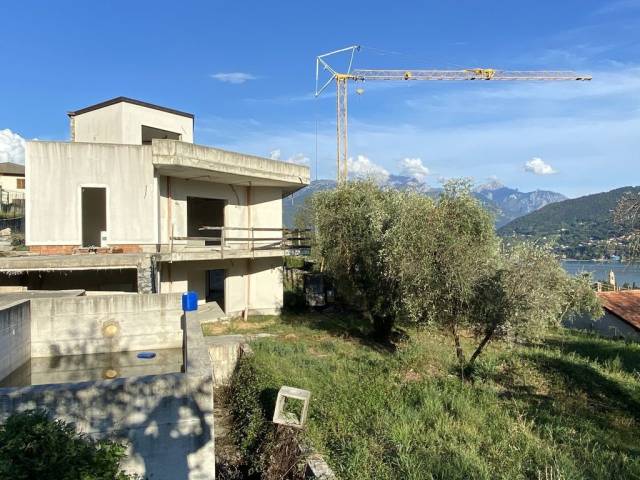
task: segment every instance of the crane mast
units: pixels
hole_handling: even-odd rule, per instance
[[[583,75],[570,71],[510,71],[487,68],[471,68],[458,70],[416,69],[397,70],[351,69],[356,51],[360,51],[360,46],[351,46],[321,55],[316,58],[316,97],[320,95],[332,81],[336,81],[336,91],[337,179],[339,183],[348,179],[348,81],[383,81],[471,81],[475,80],[484,81],[587,81],[593,78],[589,75]],[[327,58],[345,52],[350,54],[349,64],[346,73],[339,72],[328,63]],[[319,79],[321,68],[330,73],[330,78],[321,85]]]

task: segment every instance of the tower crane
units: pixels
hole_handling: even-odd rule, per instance
[[[360,46],[354,45],[320,55],[316,57],[316,84],[315,97],[319,96],[329,85],[332,81],[336,81],[336,100],[337,120],[336,124],[337,142],[337,179],[339,183],[347,180],[348,138],[347,124],[348,120],[347,102],[348,90],[348,82],[383,81],[469,81],[473,80],[498,81],[585,81],[591,80],[591,75],[581,75],[571,71],[510,71],[487,68],[470,68],[458,70],[417,70],[413,69],[399,70],[352,69],[354,57]],[[339,72],[328,63],[328,58],[340,54],[350,54],[347,72]],[[321,84],[319,80],[321,69],[329,72],[330,77],[326,82]]]

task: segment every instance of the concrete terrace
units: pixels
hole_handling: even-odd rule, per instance
[[[162,140],[154,139],[151,146],[153,163],[160,174],[172,177],[203,180],[240,185],[293,187],[293,191],[310,183],[310,168],[292,163],[274,160],[256,156],[227,151],[211,147],[170,140]]]

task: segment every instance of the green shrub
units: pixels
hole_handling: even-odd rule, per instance
[[[305,265],[305,260],[303,257],[295,256],[286,256],[284,260],[285,267],[292,269],[304,269]]]
[[[272,414],[278,391],[270,387],[273,382],[266,373],[257,369],[253,356],[246,356],[240,359],[231,381],[230,388],[230,408],[234,421],[234,427],[233,432],[234,440],[250,473],[261,473],[266,467],[263,453],[265,445],[272,429],[272,424],[268,420]]]
[[[63,421],[50,419],[44,410],[33,410],[11,415],[0,428],[0,478],[18,480],[26,479],[87,480],[122,480],[135,478],[126,474],[118,466],[125,455],[125,446],[106,440],[94,440],[84,434],[76,433],[74,425]]]

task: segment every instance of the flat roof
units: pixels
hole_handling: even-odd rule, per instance
[[[138,100],[122,96],[121,96],[74,111],[67,112],[67,116],[71,117],[79,115],[106,107],[112,105],[123,102],[132,104],[161,111],[194,119],[194,115],[193,114],[161,106]]]

